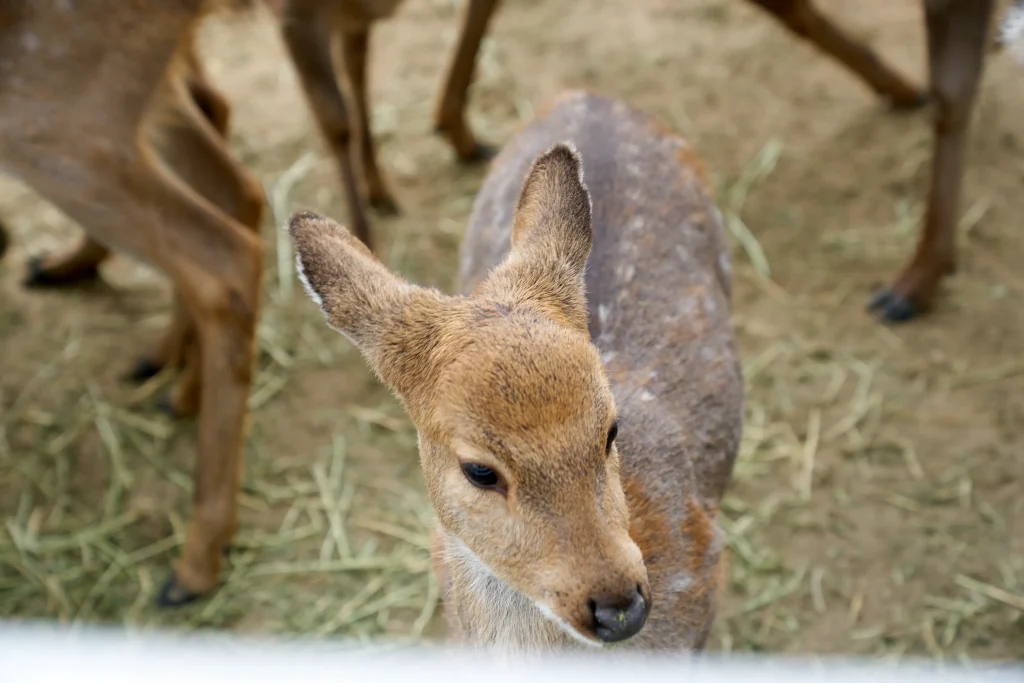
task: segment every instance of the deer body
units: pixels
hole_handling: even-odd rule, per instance
[[[311,214],[298,214],[290,223],[304,279],[332,325],[355,341],[381,379],[396,391],[419,430],[422,466],[437,517],[434,557],[452,633],[469,643],[515,650],[535,650],[625,640],[640,648],[702,648],[714,616],[722,540],[714,519],[738,447],[742,417],[742,379],[730,324],[729,259],[720,216],[704,189],[700,168],[687,144],[626,104],[583,93],[570,93],[512,140],[499,155],[476,201],[462,252],[463,295],[450,297],[403,282],[370,257],[344,229]]]

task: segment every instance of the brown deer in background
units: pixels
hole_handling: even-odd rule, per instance
[[[709,197],[701,167],[686,143],[626,104],[583,93],[569,93],[509,142],[495,161],[474,205],[462,251],[462,296],[449,296],[408,283],[387,269],[345,228],[312,213],[297,213],[289,223],[303,280],[331,326],[352,340],[380,379],[399,396],[417,429],[427,491],[438,517],[433,554],[453,634],[474,644],[526,650],[626,640],[644,648],[702,648],[715,615],[724,539],[714,520],[740,443],[743,381],[730,323],[730,262],[721,216]]]

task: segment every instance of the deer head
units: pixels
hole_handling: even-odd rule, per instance
[[[620,479],[615,405],[598,351],[589,340],[583,273],[592,243],[590,198],[583,180],[581,159],[573,147],[561,143],[536,159],[527,177],[516,209],[510,255],[467,297],[454,297],[410,284],[391,272],[345,229],[330,220],[307,212],[292,216],[289,229],[297,248],[299,275],[331,327],[347,336],[360,350],[380,380],[397,394],[418,430],[420,456],[428,492],[440,524],[466,560],[530,598],[540,610],[575,638],[596,644],[627,639],[642,628],[650,608],[650,591],[641,553],[628,534],[628,511]]]

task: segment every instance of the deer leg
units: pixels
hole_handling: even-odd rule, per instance
[[[90,149],[76,150],[74,139],[54,150],[27,145],[4,158],[5,164],[87,230],[98,242],[135,256],[161,269],[171,278],[191,316],[198,336],[202,379],[195,473],[193,511],[183,554],[173,576],[160,597],[161,604],[178,604],[216,587],[224,548],[228,546],[236,524],[236,505],[247,404],[255,360],[255,335],[261,287],[262,245],[254,232],[231,218],[173,174],[138,135],[116,131],[125,138],[104,143],[119,153],[97,157]],[[57,175],[52,173],[56,156],[69,173]]]
[[[174,574],[159,595],[160,604],[173,607],[214,589],[218,581],[224,547],[228,547],[236,527],[236,510],[247,404],[255,358],[255,329],[258,315],[261,271],[261,245],[254,231],[229,219],[182,182],[148,164],[151,197],[169,224],[180,231],[167,253],[157,257],[171,275],[195,326],[198,343],[191,348],[199,365],[196,372],[200,412],[194,484],[193,512],[182,556]]]
[[[856,41],[819,12],[810,0],[749,0],[774,16],[794,34],[808,41],[856,74],[878,95],[889,100],[895,108],[911,108],[923,105],[926,101],[925,94],[891,69],[868,47]]]
[[[27,273],[23,281],[24,287],[36,289],[68,287],[97,280],[99,275],[98,267],[109,255],[109,249],[84,235],[76,245],[69,250],[55,253],[41,253],[29,258],[27,264]]]
[[[370,108],[368,102],[367,61],[370,37],[370,26],[356,31],[343,31],[341,37],[343,64],[351,89],[354,100],[357,120],[357,144],[369,199],[371,206],[386,215],[396,215],[399,211],[398,205],[388,187],[378,166],[376,155],[376,149],[372,133]]]
[[[321,132],[331,147],[338,164],[353,234],[369,246],[371,242],[366,200],[357,171],[351,146],[352,128],[348,108],[338,82],[332,56],[332,44],[331,17],[322,3],[291,0],[284,8],[285,13],[281,21],[284,40],[297,70],[302,86]]]
[[[202,190],[206,200],[244,226],[258,234],[264,207],[262,187],[239,166],[225,147],[222,134],[192,97],[194,82],[187,78],[180,82],[175,82],[165,96],[170,100],[165,110],[173,113],[163,115],[152,137],[161,151],[162,159],[170,165],[178,176],[193,188]],[[130,376],[137,381],[147,379],[165,367],[184,367],[185,371],[169,397],[161,402],[161,407],[172,416],[181,417],[195,415],[199,409],[200,386],[199,353],[189,347],[197,341],[193,322],[179,292],[175,291],[171,322],[154,351],[140,358]]]
[[[966,143],[973,106],[982,73],[989,23],[993,10],[993,0],[926,0],[925,5],[931,89],[935,103],[934,126],[935,145],[932,163],[931,182],[924,225],[913,256],[893,285],[876,294],[869,307],[884,320],[895,323],[909,320],[930,307],[943,277],[955,271],[956,251],[956,234]]]
[[[460,160],[467,163],[491,159],[496,153],[496,149],[477,140],[466,120],[466,112],[469,88],[472,82],[479,50],[490,20],[498,4],[498,0],[469,0],[463,20],[459,41],[447,77],[435,118],[437,132],[445,135],[455,150]]]

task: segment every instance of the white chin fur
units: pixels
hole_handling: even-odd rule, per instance
[[[603,647],[604,643],[584,636],[569,623],[557,615],[548,607],[534,600],[534,605],[547,619],[555,624],[567,635],[577,642],[586,646],[599,649]]]
[[[576,642],[591,648],[602,648],[604,644],[600,641],[586,637],[565,620],[558,616],[548,607],[520,593],[499,577],[467,546],[456,535],[448,534],[449,543],[446,561],[455,563],[475,577],[473,582],[477,591],[492,593],[491,597],[509,618],[510,625],[515,630],[520,630],[513,625],[519,621],[522,628],[529,629],[530,617],[520,620],[515,618],[514,613],[518,610],[528,609],[532,606],[549,622],[557,626],[559,630]],[[507,643],[495,643],[500,646]]]

